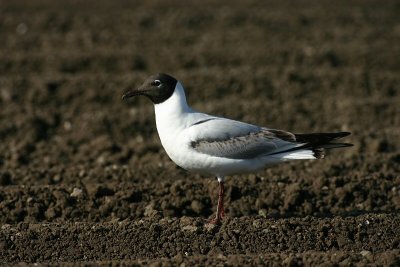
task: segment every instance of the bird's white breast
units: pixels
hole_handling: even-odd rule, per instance
[[[182,137],[185,130],[190,122],[190,117],[188,121],[188,116],[192,111],[187,104],[185,94],[182,85],[178,82],[172,96],[165,101],[155,105],[156,123],[157,129],[161,142],[169,157],[177,164],[181,166],[182,160],[185,156],[184,150],[187,145]]]

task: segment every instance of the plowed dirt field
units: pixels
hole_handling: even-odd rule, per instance
[[[219,265],[224,266],[269,265],[400,265],[400,4],[396,1],[226,1],[144,1],[19,1],[0,1],[0,262],[9,265],[39,264],[90,265],[133,265],[172,266]],[[189,173],[177,167],[167,156],[162,147],[155,127],[153,107],[147,99],[121,100],[122,93],[131,86],[138,86],[148,75],[165,71],[181,80],[187,90],[189,104],[201,111],[268,127],[298,132],[351,131],[352,135],[345,140],[355,147],[332,151],[323,160],[294,162],[269,168],[257,174],[229,177],[226,183],[226,218],[220,226],[204,225],[204,219],[212,216],[216,208],[217,182],[215,178]]]

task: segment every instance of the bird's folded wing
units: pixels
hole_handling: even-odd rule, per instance
[[[205,122],[194,125],[196,134],[192,139],[191,144],[192,148],[201,153],[207,154],[212,156],[229,158],[234,159],[248,159],[270,154],[299,146],[299,143],[295,143],[295,139],[294,135],[288,132],[263,128],[253,125],[226,119],[218,119],[209,120]]]

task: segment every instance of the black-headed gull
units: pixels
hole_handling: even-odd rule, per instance
[[[290,160],[301,159],[318,159],[323,158],[325,149],[352,146],[347,143],[333,143],[333,141],[351,134],[347,132],[325,133],[295,134],[285,131],[267,128],[202,113],[194,110],[188,106],[182,84],[170,75],[164,74],[151,75],[138,89],[129,90],[123,94],[123,99],[140,95],[148,97],[154,104],[157,130],[163,146],[169,157],[178,165],[186,170],[216,176],[219,184],[218,202],[216,216],[212,223],[218,224],[224,216],[224,178],[230,175],[256,172],[270,165]]]

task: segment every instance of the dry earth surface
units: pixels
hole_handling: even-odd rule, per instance
[[[250,1],[246,2],[150,1],[143,3],[127,1],[19,1],[0,1],[0,263],[23,266],[27,264],[51,265],[57,263],[68,265],[137,265],[168,266],[221,265],[232,266],[255,265],[400,265],[400,4],[396,1]],[[269,168],[257,174],[231,177],[227,181],[227,217],[221,226],[204,225],[204,218],[212,216],[215,207],[217,183],[215,178],[188,173],[172,164],[162,148],[156,131],[152,104],[144,98],[122,103],[121,96],[126,88],[139,85],[147,75],[160,71],[172,74],[185,84],[190,104],[199,110],[273,128],[298,132],[351,131],[353,135],[345,140],[354,144],[353,148],[333,151],[324,160],[295,162]]]

